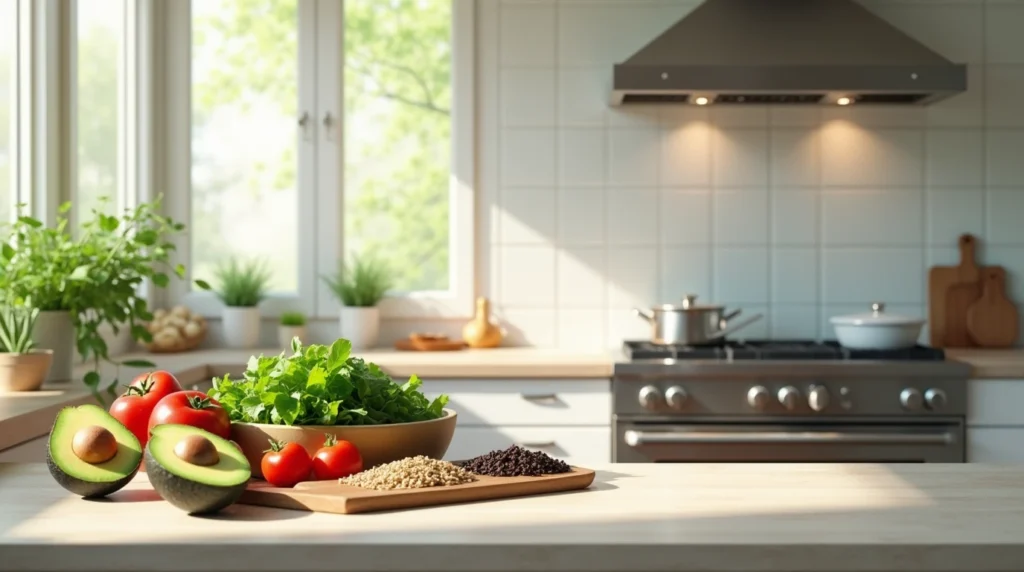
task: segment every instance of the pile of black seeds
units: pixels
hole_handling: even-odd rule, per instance
[[[570,472],[571,468],[567,463],[551,457],[543,452],[529,450],[513,444],[509,448],[502,450],[495,450],[467,461],[463,464],[463,468],[475,474],[500,477],[525,476],[537,476]]]

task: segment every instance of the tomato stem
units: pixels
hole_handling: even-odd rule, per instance
[[[329,433],[325,433],[325,438],[324,442],[323,447],[331,447],[337,444],[337,440],[335,435]]]
[[[208,396],[202,396],[188,395],[186,397],[190,407],[197,410],[209,409],[212,405]]]
[[[272,439],[268,439],[270,445],[270,449],[264,450],[263,453],[272,452],[280,452],[287,443],[283,441],[276,441]]]
[[[147,372],[146,377],[139,385],[129,384],[124,394],[126,396],[137,395],[141,397],[145,396],[152,390],[155,383],[153,379],[153,372]]]

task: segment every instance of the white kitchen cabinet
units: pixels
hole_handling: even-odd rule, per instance
[[[1024,464],[1024,427],[1004,428],[987,428],[976,427],[967,429],[967,452],[968,462],[1006,464]]]
[[[451,380],[425,381],[423,387],[424,394],[432,399],[441,393],[449,395],[449,407],[459,414],[458,426],[533,425],[593,425],[606,426],[610,424],[611,408],[611,395],[610,380]]]
[[[445,457],[448,460],[465,460],[498,449],[504,449],[513,444],[517,444],[525,448],[542,451],[553,457],[561,459],[571,464],[585,466],[589,464],[610,462],[611,427],[586,427],[538,426],[536,427],[459,427]]]
[[[458,428],[445,458],[454,460],[470,458],[495,449],[502,449],[514,444],[537,450],[575,464],[610,462],[611,383],[609,379],[460,379],[456,380],[424,380],[423,393],[431,399],[442,393],[449,396],[448,407],[459,413]]]
[[[0,451],[0,463],[40,463],[45,462],[48,434]]]
[[[1024,427],[1024,380],[1007,380],[985,379],[968,381],[968,409],[967,422],[968,426],[1019,426]]]

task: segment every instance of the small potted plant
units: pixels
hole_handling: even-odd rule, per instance
[[[260,311],[258,306],[266,296],[271,278],[271,273],[262,260],[243,261],[236,258],[230,258],[215,269],[214,276],[216,284],[214,291],[224,305],[222,316],[222,325],[225,345],[230,348],[252,348],[258,345],[260,336]]]
[[[354,256],[350,265],[342,261],[335,276],[322,278],[342,305],[340,313],[340,337],[351,341],[352,349],[367,349],[375,346],[379,336],[380,315],[378,305],[392,285],[392,275],[390,269],[380,260],[370,257]]]
[[[281,347],[286,349],[291,347],[293,338],[299,338],[300,344],[306,345],[307,339],[306,316],[300,312],[283,312],[280,317],[280,322],[278,330],[278,342]]]
[[[38,308],[12,307],[8,306],[0,310],[0,392],[23,391],[37,391],[46,378],[52,363],[53,353],[52,349],[35,349],[33,339],[33,331],[40,312]]]

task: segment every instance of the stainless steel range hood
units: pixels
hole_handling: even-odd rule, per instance
[[[851,0],[708,0],[622,63],[614,66],[612,105],[636,103],[745,104],[869,104],[926,105],[961,92],[967,89],[966,66],[951,62]]]

